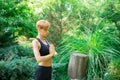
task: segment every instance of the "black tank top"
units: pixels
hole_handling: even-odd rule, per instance
[[[41,49],[39,51],[41,56],[44,56],[49,54],[49,45],[47,41],[47,45],[42,42],[38,37],[37,39],[38,41],[41,45]]]

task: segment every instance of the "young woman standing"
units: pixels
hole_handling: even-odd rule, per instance
[[[37,38],[32,41],[32,45],[34,54],[35,57],[37,62],[38,62],[38,68],[36,69],[35,76],[35,80],[51,80],[52,68],[52,57],[57,55],[57,51],[56,53],[55,48],[53,44],[49,44],[45,39],[45,38],[49,33],[48,29],[49,29],[50,26],[48,21],[44,20],[39,20],[36,24],[36,29],[37,27],[38,34]]]

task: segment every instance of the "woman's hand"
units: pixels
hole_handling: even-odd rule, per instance
[[[54,56],[57,56],[58,55],[56,51],[55,52]]]
[[[49,51],[52,56],[56,56],[57,55],[57,51],[56,53],[55,48],[53,44],[50,44]]]

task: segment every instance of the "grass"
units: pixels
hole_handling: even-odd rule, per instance
[[[68,63],[70,55],[73,52],[77,52],[88,55],[89,59],[88,62],[87,73],[85,77],[85,80],[110,80],[112,79],[112,75],[107,75],[108,78],[106,78],[106,74],[110,74],[108,70],[109,63],[117,57],[119,57],[120,55],[119,47],[120,43],[120,38],[116,35],[118,35],[118,32],[115,26],[111,24],[106,24],[101,26],[104,26],[101,28],[100,29],[98,24],[97,28],[98,27],[93,33],[91,30],[85,30],[88,32],[86,32],[79,30],[75,30],[78,29],[78,28],[70,30],[65,36],[65,38],[61,43],[60,47],[58,47],[58,51],[60,55],[58,55],[57,59],[56,57],[54,61],[61,63],[67,62]],[[102,24],[101,22],[100,24]]]

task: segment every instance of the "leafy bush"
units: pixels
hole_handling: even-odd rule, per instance
[[[36,68],[36,66],[35,62],[31,59],[26,57],[22,57],[21,59],[15,59],[11,61],[0,61],[0,76],[2,80],[26,80],[33,79],[34,75],[34,72]]]
[[[3,80],[33,80],[34,78],[35,68],[36,70],[37,66],[35,63],[37,63],[31,59],[26,57],[23,57],[19,59],[14,59],[11,61],[0,61],[0,78]],[[67,64],[65,63],[53,63],[52,74],[52,80],[70,80],[68,76],[67,75]]]
[[[119,58],[112,60],[109,65],[109,69],[110,73],[116,80],[120,79],[120,56]]]
[[[33,53],[31,48],[26,48],[22,46],[18,45],[13,45],[15,46],[12,46],[4,48],[0,48],[0,54],[1,52],[0,56],[0,60],[5,60],[9,61],[15,59],[13,58],[18,58],[26,56],[29,57],[33,57]]]
[[[27,38],[32,37],[34,36],[35,38],[36,33],[36,29],[37,28],[33,27],[35,22],[34,19],[35,19],[35,15],[33,13],[33,8],[29,6],[27,1],[23,0],[10,0],[12,1],[4,0],[0,0],[0,6],[1,4],[0,11],[0,26],[1,24],[0,31],[0,47],[4,47],[13,45],[14,43],[15,45],[15,41],[16,37],[23,35],[27,37]]]
[[[52,80],[70,80],[68,76],[67,75],[67,63],[53,63],[52,77]]]

